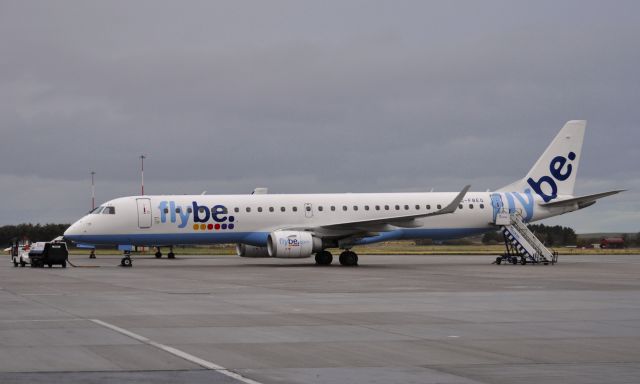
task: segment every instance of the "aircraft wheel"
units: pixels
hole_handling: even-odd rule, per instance
[[[331,264],[333,260],[333,256],[332,255],[329,251],[323,250],[324,251],[317,252],[315,256],[315,260],[317,265],[329,265]]]
[[[158,250],[155,254],[155,258],[160,258],[162,257],[162,253],[159,251]]]
[[[66,268],[66,261],[63,261],[61,265],[62,265],[62,268]]]
[[[497,264],[495,265],[500,265],[502,261],[502,257],[496,257],[495,263]]]
[[[516,259],[515,257],[511,259],[511,263],[514,265],[516,265],[518,261],[517,258]]]
[[[170,259],[175,259],[175,254],[173,252],[169,252],[167,256],[169,260]]]
[[[123,257],[121,261],[121,266],[126,267],[131,267],[132,265],[132,261],[130,257]]]
[[[356,253],[351,251],[343,251],[339,257],[340,264],[344,266],[356,266],[358,263],[358,257]]]
[[[527,263],[527,261],[525,257],[522,257],[521,262],[522,265],[526,265]]]

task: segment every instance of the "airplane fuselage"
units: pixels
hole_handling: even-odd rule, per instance
[[[123,197],[106,202],[100,207],[111,207],[88,214],[72,226],[65,236],[72,241],[95,244],[159,245],[241,243],[256,246],[266,246],[268,234],[275,231],[317,228],[327,239],[342,237],[343,231],[330,227],[336,224],[422,214],[439,211],[456,197],[456,192],[426,193],[371,193],[307,194],[221,195],[172,195]],[[353,245],[400,239],[446,239],[462,237],[498,229],[494,223],[496,212],[501,209],[521,212],[526,221],[532,221],[567,212],[572,209],[550,209],[538,204],[541,200],[530,193],[504,192],[468,192],[454,213],[440,216],[417,218],[409,223],[383,224],[379,232],[368,229],[366,234],[354,238]]]

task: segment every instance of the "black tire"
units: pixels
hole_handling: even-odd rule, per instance
[[[131,267],[132,265],[132,259],[128,257],[126,257],[121,260],[121,266],[126,267]]]
[[[61,268],[66,268],[66,263],[67,265],[66,261],[63,261],[61,265],[63,267]]]
[[[513,257],[512,259],[511,257],[511,263],[514,265],[516,265],[518,262],[517,258]]]
[[[50,262],[48,265],[49,268],[52,268],[52,264]]]
[[[162,257],[162,253],[158,251],[155,253],[155,258],[160,258]]]
[[[173,252],[169,252],[167,256],[169,260],[170,259],[175,259],[175,254]]]
[[[521,260],[521,264],[524,265],[528,264],[527,263],[527,261],[525,257],[524,256]]]
[[[22,260],[19,262],[20,266],[20,267],[24,268],[26,266],[26,262],[23,260]]]
[[[351,251],[344,251],[346,252],[342,252],[339,258],[340,264],[344,266],[357,266],[358,262],[358,257],[356,253]]]
[[[319,252],[315,254],[315,260],[317,265],[329,265],[333,262],[333,257],[331,253],[327,251],[324,250]]]
[[[15,259],[13,259],[13,266],[17,268],[20,263],[17,263],[19,262]]]
[[[497,264],[495,265],[500,265],[502,261],[502,257],[496,257],[495,263]]]

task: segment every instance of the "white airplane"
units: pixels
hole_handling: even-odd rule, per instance
[[[170,195],[122,197],[106,202],[70,226],[64,234],[64,238],[78,243],[151,246],[159,247],[155,257],[161,257],[160,247],[182,244],[209,244],[236,243],[238,256],[250,257],[305,258],[315,254],[316,264],[329,265],[333,258],[327,248],[343,249],[339,259],[342,265],[357,265],[359,256],[351,250],[354,246],[399,239],[451,239],[498,230],[497,216],[501,211],[520,212],[524,222],[535,221],[584,208],[595,203],[597,199],[622,192],[618,190],[578,197],[573,194],[585,129],[586,121],[568,121],[543,154],[523,179],[492,192],[469,192],[469,185],[459,192],[397,193],[285,194],[218,195]],[[131,257],[126,251],[121,265],[131,266]],[[175,257],[171,249],[169,258]]]

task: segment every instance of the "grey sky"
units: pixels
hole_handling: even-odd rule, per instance
[[[457,190],[469,182],[475,191],[498,188],[523,176],[567,119],[589,120],[576,189],[581,194],[626,187],[631,191],[602,201],[587,210],[545,222],[572,226],[579,231],[640,231],[640,174],[638,170],[640,131],[640,3],[636,1],[493,1],[381,1],[276,1],[171,1],[0,1],[0,225],[24,222],[71,222],[90,208],[90,170],[97,171],[97,202],[139,192],[139,154],[146,153],[145,182],[146,193],[247,193],[257,186],[268,186],[273,193]]]

